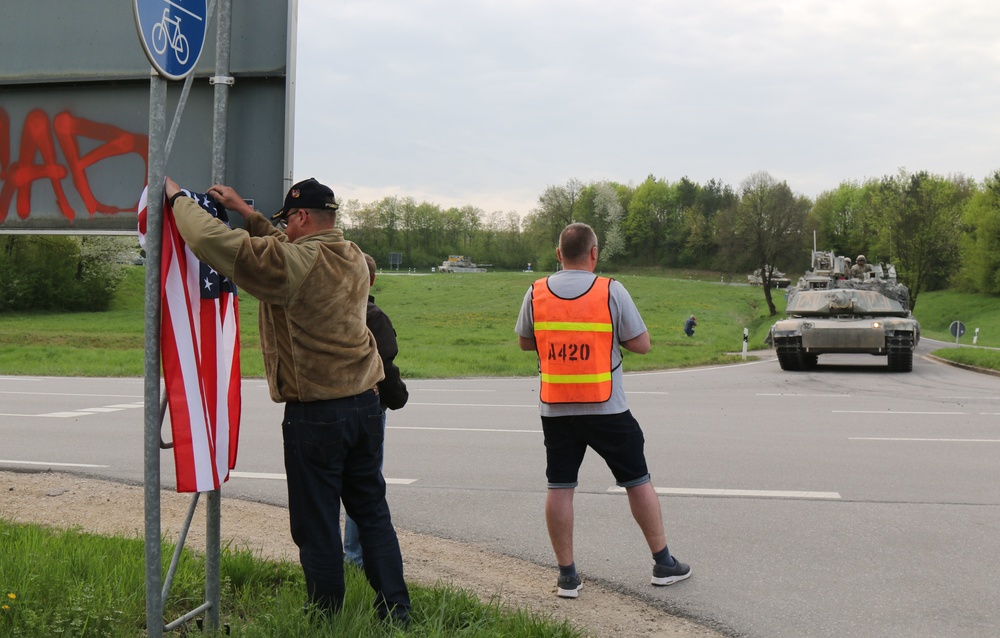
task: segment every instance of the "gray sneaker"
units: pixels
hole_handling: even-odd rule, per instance
[[[651,584],[655,586],[667,586],[688,578],[691,574],[691,569],[688,565],[674,559],[674,565],[669,567],[654,563]]]
[[[577,598],[579,590],[582,588],[582,582],[579,575],[565,576],[560,575],[557,582],[557,596],[564,598]]]

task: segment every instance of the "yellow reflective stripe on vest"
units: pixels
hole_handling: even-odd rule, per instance
[[[541,373],[541,378],[542,382],[556,384],[593,383],[601,383],[611,381],[612,376],[610,371],[605,373],[574,375],[560,375]]]
[[[534,322],[534,331],[541,331],[547,330],[556,331],[573,331],[596,332],[613,332],[613,326],[610,322],[606,323],[576,322]]]

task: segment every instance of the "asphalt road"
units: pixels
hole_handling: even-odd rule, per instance
[[[650,559],[623,495],[598,457],[587,456],[576,498],[576,560],[584,579],[600,581],[730,633],[755,637],[994,637],[1000,631],[1000,379],[915,358],[912,374],[888,374],[883,357],[826,355],[813,372],[785,373],[773,359],[740,365],[626,375],[631,409],[644,428],[653,482],[661,492],[671,551],[694,568],[692,579],[665,589],[649,587]],[[535,379],[412,380],[410,404],[389,414],[385,471],[395,524],[403,528],[472,543],[546,565],[554,564],[543,519],[544,461]],[[0,469],[56,469],[135,483],[142,481],[142,380],[102,379],[0,377]],[[237,469],[222,495],[236,497],[286,504],[279,434],[280,407],[270,403],[262,380],[244,381],[244,418]],[[163,485],[172,484],[171,454],[163,454]]]

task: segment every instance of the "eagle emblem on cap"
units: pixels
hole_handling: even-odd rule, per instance
[[[300,196],[300,191],[297,189],[292,189],[290,194],[292,198],[299,198]]]

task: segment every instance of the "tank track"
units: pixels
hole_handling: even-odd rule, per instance
[[[801,337],[777,339],[775,345],[778,360],[781,368],[786,371],[803,371],[815,368],[818,363],[818,355],[805,352],[802,346]]]
[[[888,354],[887,359],[889,372],[908,372],[912,371],[913,363],[913,337],[912,333],[898,333],[888,339],[887,348]]]

